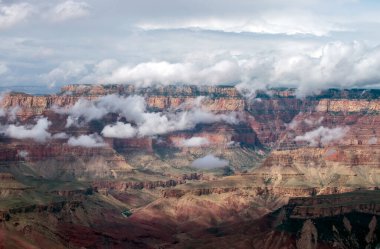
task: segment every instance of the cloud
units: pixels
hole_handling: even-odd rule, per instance
[[[238,113],[232,112],[228,114],[215,114],[213,113],[195,106],[189,110],[178,110],[174,113],[166,112],[144,113],[142,116],[144,121],[137,123],[138,127],[138,132],[139,136],[147,136],[164,134],[175,131],[182,130],[186,130],[193,129],[198,124],[207,124],[219,122],[223,122],[231,124],[237,124],[240,119]]]
[[[309,117],[311,118],[306,118],[301,120],[293,119],[290,123],[286,125],[289,129],[294,130],[302,123],[303,123],[309,126],[314,126],[318,125],[318,126],[323,122],[324,118],[325,117],[319,117],[317,120],[317,117]]]
[[[226,0],[206,2],[197,0],[193,2],[164,0],[159,2],[114,0],[113,5],[106,1],[71,0],[47,1],[5,0],[0,3],[0,27],[2,34],[0,45],[1,60],[12,70],[0,75],[4,85],[22,85],[26,83],[37,86],[48,84],[59,85],[70,83],[129,83],[141,86],[145,85],[187,83],[192,84],[237,84],[252,89],[281,86],[300,87],[299,96],[307,95],[329,87],[379,87],[378,48],[380,33],[377,29],[379,4],[374,1],[330,1],[235,1]],[[82,22],[69,21],[86,16]],[[351,43],[361,43],[363,50]],[[35,90],[37,92],[47,91],[43,87]],[[136,29],[136,25],[146,29]]]
[[[7,108],[1,108],[0,106],[0,113],[0,117],[8,117],[6,118],[10,121],[15,121],[17,116],[17,114],[20,110],[20,107],[18,106],[13,106],[15,107]],[[3,92],[1,93],[0,94],[0,105],[1,106],[2,99],[3,100],[6,93],[7,92]]]
[[[227,166],[228,166],[229,162],[227,160],[221,159],[212,155],[207,155],[207,156],[200,158],[197,159],[192,162],[191,166],[195,168],[209,170],[207,169],[221,168]]]
[[[44,76],[46,82],[60,82],[75,81],[83,83],[113,83],[130,84],[140,87],[177,84],[210,85],[226,84],[234,85],[242,92],[252,93],[256,90],[272,87],[297,87],[297,96],[302,97],[318,93],[322,90],[330,88],[376,88],[380,87],[380,58],[380,47],[356,41],[350,42],[333,41],[321,45],[317,43],[285,42],[281,48],[276,45],[271,45],[272,49],[260,51],[250,54],[239,51],[233,51],[216,53],[199,52],[195,55],[188,55],[174,63],[165,60],[144,62],[133,64],[123,64],[111,59],[98,62],[79,62],[64,63]]]
[[[75,79],[77,79],[85,76],[88,72],[87,66],[85,62],[73,61],[69,61],[67,62],[63,62],[57,67],[53,69],[49,72],[40,76],[44,82],[54,85],[54,84],[59,83],[69,82]]]
[[[215,64],[204,67],[195,63],[188,62],[182,63],[170,63],[166,61],[141,63],[134,66],[129,66],[127,65],[121,66],[112,71],[110,75],[105,75],[102,81],[112,83],[129,83],[137,85],[141,87],[151,86],[157,84],[162,84],[166,85],[179,83],[186,84],[201,84],[212,85],[226,83],[231,83],[237,80],[239,71],[239,67],[236,61],[223,60],[215,63]]]
[[[17,155],[21,158],[25,159],[29,154],[29,152],[25,150],[22,150],[18,151]]]
[[[67,20],[80,18],[89,15],[89,11],[90,7],[88,3],[81,1],[73,1],[69,0],[59,4],[52,10],[52,14],[51,15],[53,20],[58,22]]]
[[[24,21],[30,16],[33,11],[33,6],[27,3],[19,3],[7,5],[0,2],[0,30],[3,29],[7,29],[14,26],[15,25]]]
[[[0,108],[0,117],[2,117],[6,115],[6,111],[2,108]],[[4,97],[4,93],[0,93],[0,105],[2,102]]]
[[[201,137],[193,137],[191,138],[182,140],[179,144],[180,147],[197,147],[206,146],[210,144],[210,142],[207,138]]]
[[[81,135],[78,137],[70,137],[67,143],[71,146],[76,146],[92,148],[95,147],[103,147],[107,145],[103,140],[98,134],[94,133],[95,134],[87,135]]]
[[[342,31],[346,29],[340,24],[334,23],[326,17],[322,18],[311,13],[299,12],[298,11],[276,12],[272,11],[249,17],[239,17],[209,18],[197,18],[191,19],[181,18],[181,20],[162,22],[157,22],[151,23],[147,22],[136,25],[144,30],[162,30],[185,29],[197,29],[213,31],[218,31],[236,33],[240,33],[244,32],[249,33],[276,34],[285,34],[290,35],[305,34],[319,36],[326,36],[335,31]]]
[[[101,133],[104,137],[121,138],[131,138],[137,135],[137,130],[129,124],[127,124],[120,122],[118,122],[114,125],[108,125],[104,127]]]
[[[328,128],[322,126],[314,130],[307,132],[303,135],[302,136],[298,136],[293,140],[298,141],[306,141],[311,146],[316,146],[320,145],[320,144],[324,146],[328,145],[332,142],[338,141],[342,139],[346,135],[349,130],[349,128],[348,127],[344,127]]]
[[[355,41],[350,43],[336,42],[330,42],[324,45],[304,50],[286,51],[275,53],[267,56],[271,60],[255,58],[248,59],[239,63],[242,68],[242,78],[237,85],[238,89],[250,89],[254,90],[269,87],[296,87],[298,97],[302,97],[313,94],[318,93],[322,90],[330,88],[376,88],[380,87],[380,74],[378,68],[380,68],[380,47],[371,47],[359,42]]]
[[[23,126],[9,125],[5,130],[5,135],[12,138],[19,139],[32,139],[36,141],[37,142],[43,143],[47,141],[47,140],[51,138],[51,135],[47,130],[51,123],[47,118],[40,118],[34,126],[22,125]]]
[[[61,133],[57,133],[52,136],[53,139],[65,139],[69,138],[69,135],[64,132],[59,132]]]
[[[202,98],[197,98],[190,109],[184,110],[179,109],[174,112],[147,112],[145,99],[140,96],[130,96],[126,97],[115,95],[107,95],[99,98],[93,101],[81,99],[72,107],[68,110],[56,109],[55,111],[59,113],[65,113],[69,114],[66,125],[68,127],[75,124],[80,125],[81,118],[86,122],[102,118],[109,113],[117,113],[121,117],[125,118],[129,122],[135,124],[135,129],[129,124],[118,123],[115,125],[107,125],[102,132],[107,136],[120,137],[123,135],[116,133],[121,130],[125,136],[129,136],[133,134],[137,136],[149,136],[163,134],[179,130],[186,130],[194,128],[198,124],[202,123],[206,124],[218,122],[225,122],[231,124],[237,124],[240,120],[239,114],[234,112],[227,114],[216,114],[208,111],[201,108],[199,104]]]
[[[80,118],[83,118],[86,123],[92,120],[97,120],[102,118],[109,113],[117,113],[124,117],[129,121],[140,122],[144,119],[143,115],[146,110],[146,104],[144,98],[140,96],[132,96],[124,97],[112,94],[113,95],[109,95],[103,96],[93,101],[85,99],[80,99],[71,107],[68,110],[56,108],[54,110],[59,113],[65,113],[69,114],[67,120],[66,127],[69,127],[74,124],[78,125]]]
[[[96,105],[97,102],[95,102],[85,99],[79,99],[70,109],[67,113],[71,115],[68,118],[66,126],[69,127],[77,120],[81,117],[83,117],[87,123],[92,120],[94,120],[99,119],[106,115],[109,111],[104,107],[100,105]]]

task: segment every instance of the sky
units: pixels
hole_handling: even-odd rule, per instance
[[[327,88],[380,88],[380,1],[370,0],[280,0],[195,0],[191,1],[177,0],[106,0],[0,0],[0,91],[8,89],[22,89],[27,86],[30,91],[56,91],[61,85],[80,83],[121,83],[142,86],[177,84],[216,85],[235,85],[240,89],[256,90],[271,87],[296,87],[300,96],[312,94]]]

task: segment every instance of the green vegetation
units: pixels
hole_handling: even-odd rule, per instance
[[[129,217],[133,214],[132,211],[131,211],[128,209],[124,210],[121,214],[125,217],[128,218]]]

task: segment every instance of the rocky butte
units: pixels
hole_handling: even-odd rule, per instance
[[[55,95],[32,95],[24,93],[8,92],[1,96],[0,107],[0,248],[275,248],[378,248],[380,235],[378,222],[380,213],[380,108],[380,90],[353,89],[349,90],[330,89],[306,98],[297,98],[294,89],[273,89],[256,92],[255,97],[246,97],[230,86],[168,86],[145,88],[137,88],[131,85],[68,85]]]

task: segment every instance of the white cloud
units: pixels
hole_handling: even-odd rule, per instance
[[[69,0],[43,1],[7,0],[0,3],[0,28],[3,34],[0,43],[0,55],[12,70],[1,76],[3,84],[18,85],[25,83],[40,85],[50,83],[58,85],[79,82],[88,83],[127,82],[141,86],[145,85],[177,83],[202,84],[240,83],[252,89],[262,88],[268,86],[300,86],[300,96],[330,87],[380,87],[377,49],[380,33],[377,29],[379,9],[377,3],[366,4],[364,0],[353,3],[349,1],[237,1],[224,0],[218,1],[174,2],[169,0],[157,1],[126,1],[116,0],[117,4],[111,4],[107,1]],[[354,40],[366,43],[370,47],[347,49]],[[209,54],[224,51],[231,56],[217,56],[210,60]],[[63,21],[87,16],[83,22]],[[189,58],[194,54],[201,54],[196,61]],[[146,31],[136,29],[136,25],[143,27]],[[157,32],[150,29],[170,29]],[[65,65],[65,61],[71,61],[71,65]]]
[[[210,142],[207,138],[201,137],[193,137],[191,138],[182,140],[181,142],[180,140],[179,146],[184,147],[197,147],[206,146],[210,144]]]
[[[293,87],[297,88],[297,96],[302,97],[316,93],[329,88],[376,88],[380,86],[380,47],[370,47],[362,43],[354,41],[350,43],[336,42],[331,42],[321,46],[316,46],[314,49],[310,48],[291,51],[278,52],[262,56],[262,60],[254,57],[245,61],[241,61],[242,73],[242,78],[237,86],[240,89],[250,89],[254,90],[267,87]],[[265,59],[265,56],[272,59]]]
[[[320,118],[314,117],[310,117],[301,120],[293,119],[287,126],[289,129],[294,130],[303,122],[305,124],[309,126],[313,126],[320,125],[324,119],[324,117],[318,117]]]
[[[26,125],[19,126],[13,125],[14,124],[8,126],[5,130],[5,135],[12,138],[21,139],[32,139],[36,141],[37,142],[43,143],[47,141],[47,140],[51,138],[51,135],[47,130],[51,123],[47,118],[40,118],[34,126]]]
[[[59,109],[55,111],[59,113],[68,113],[69,115],[67,120],[66,127],[74,124],[78,125],[81,119],[87,122],[93,120],[100,119],[109,113],[117,113],[120,117],[124,117],[127,121],[136,124],[136,131],[135,135],[140,136],[147,136],[163,134],[179,130],[185,130],[194,128],[197,124],[206,123],[225,122],[231,124],[235,124],[239,122],[240,118],[238,114],[234,112],[227,114],[216,114],[203,109],[198,105],[202,98],[196,99],[189,110],[178,110],[175,112],[147,112],[145,99],[140,96],[132,96],[124,97],[116,95],[108,95],[99,98],[93,101],[81,99],[72,107],[68,110],[64,111]],[[127,125],[118,124],[115,126],[106,126],[104,132],[110,136],[116,136],[115,131],[122,129],[128,129],[124,131],[130,135],[132,134],[132,127]]]
[[[137,130],[129,124],[127,122],[127,124],[120,122],[118,122],[114,125],[109,125],[105,126],[101,133],[104,137],[121,138],[131,138],[137,135]]]
[[[53,139],[65,139],[69,138],[68,134],[67,134],[64,132],[59,132],[61,133],[57,133],[52,136]]]
[[[6,115],[6,113],[4,109],[2,108],[0,108],[0,117],[2,117]],[[4,97],[4,93],[0,93],[0,106],[2,102]]]
[[[18,105],[13,107],[12,107],[7,110],[6,114],[8,118],[8,120],[13,121],[15,121],[17,117],[17,115],[21,110],[21,109]]]
[[[8,121],[15,121],[17,117],[17,113],[21,110],[19,106],[16,106],[8,108],[0,107],[0,117],[7,117]],[[2,99],[3,101],[5,94],[8,92],[4,92],[0,93],[0,106],[2,106]]]
[[[25,159],[29,154],[29,152],[25,150],[22,150],[18,151],[17,155],[21,158]]]
[[[317,146],[320,144],[324,146],[328,145],[332,142],[338,141],[342,139],[346,135],[349,130],[349,128],[347,127],[343,127],[329,128],[322,126],[314,130],[307,132],[303,135],[302,136],[298,136],[293,140],[298,141],[306,141],[311,146]]]
[[[146,104],[144,98],[140,96],[132,96],[124,97],[116,95],[107,95],[99,98],[93,101],[85,99],[80,99],[71,107],[67,110],[54,108],[57,113],[65,113],[69,114],[67,120],[66,127],[69,127],[74,124],[78,125],[79,119],[82,118],[87,122],[94,120],[100,119],[109,113],[117,113],[124,117],[129,121],[140,122],[144,119],[143,114],[146,110]]]
[[[220,168],[227,166],[228,166],[229,162],[227,160],[221,159],[212,155],[207,155],[207,156],[200,158],[197,159],[192,162],[191,166],[195,168],[201,169],[205,169],[205,170],[209,169]]]
[[[236,61],[227,60],[223,60],[212,64],[213,65],[202,66],[195,63],[188,62],[180,63],[170,63],[166,61],[141,63],[134,66],[129,66],[127,65],[121,66],[112,71],[111,75],[104,75],[102,81],[112,83],[128,83],[135,84],[141,87],[151,86],[157,84],[164,84],[166,85],[178,83],[191,84],[202,84],[211,85],[234,82],[238,79],[239,67]]]
[[[70,127],[74,122],[74,121],[79,119],[79,117],[82,117],[88,122],[92,120],[100,119],[108,113],[108,111],[105,107],[96,105],[95,102],[89,100],[83,99],[79,99],[75,104],[75,105],[71,107],[68,113],[70,114],[70,115],[67,120],[66,127]]]
[[[160,112],[152,113],[143,113],[143,122],[138,123],[138,135],[143,136],[158,135],[180,130],[186,130],[193,129],[198,124],[207,124],[219,122],[225,122],[231,124],[237,124],[239,121],[238,113],[233,112],[228,114],[215,114],[213,113],[195,106],[189,110],[183,111],[178,111],[174,113],[164,113]]]
[[[89,15],[89,9],[90,7],[88,3],[81,1],[73,1],[69,0],[59,4],[52,10],[51,16],[54,21],[63,21],[71,19],[75,19],[83,17]]]
[[[68,141],[68,145],[73,146],[87,147],[91,148],[96,147],[103,147],[107,145],[103,140],[98,134],[94,133],[95,134],[87,135],[81,135],[78,137],[70,137]]]
[[[330,32],[337,31],[342,31],[346,29],[340,24],[334,23],[326,18],[303,12],[287,11],[286,13],[282,12],[270,12],[262,13],[259,15],[252,15],[255,17],[242,17],[238,18],[234,17],[214,18],[204,18],[184,19],[167,22],[157,22],[151,23],[147,22],[138,24],[137,26],[145,30],[159,30],[182,29],[197,29],[215,31],[219,31],[237,33],[247,32],[252,33],[275,34],[285,34],[289,35],[304,34],[308,34],[318,36],[327,36]]]
[[[177,62],[161,61],[144,62],[133,65],[124,65],[109,59],[95,63],[86,62],[80,63],[64,63],[43,77],[46,82],[61,82],[74,81],[84,83],[111,83],[132,84],[139,87],[158,85],[181,84],[208,85],[227,84],[235,85],[239,90],[251,93],[258,89],[264,89],[268,87],[296,87],[298,96],[302,97],[319,92],[324,89],[331,88],[361,88],[380,87],[380,47],[373,47],[357,41],[347,43],[336,41],[321,45],[317,44],[287,43],[281,48],[274,46],[272,50],[246,54],[238,52],[210,53],[199,52],[195,55],[186,57]]]
[[[33,11],[33,6],[27,3],[20,3],[7,5],[0,2],[0,30],[9,28],[25,20],[30,16]]]
[[[75,79],[81,78],[85,76],[88,72],[86,65],[88,65],[84,62],[72,61],[67,61],[69,62],[64,62],[60,64],[60,65],[49,72],[40,76],[44,82],[48,83],[49,84],[64,83],[72,81]]]

